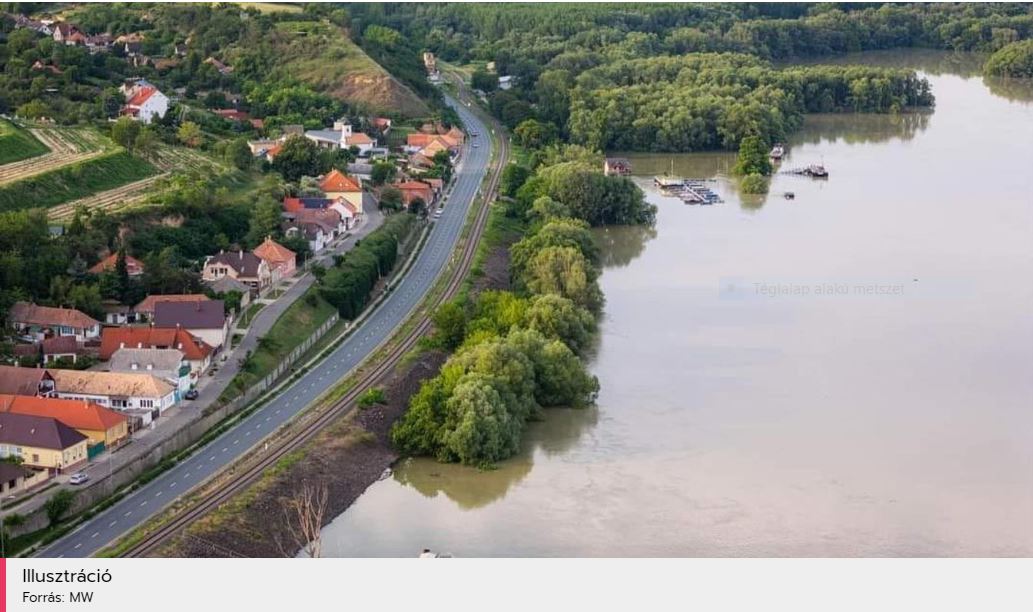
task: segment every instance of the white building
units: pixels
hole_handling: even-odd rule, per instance
[[[169,99],[154,86],[144,81],[139,81],[132,84],[123,85],[121,89],[126,99],[126,103],[121,112],[122,116],[128,116],[147,124],[151,123],[155,117],[162,119],[168,111]]]
[[[172,385],[151,374],[50,369],[49,372],[54,380],[56,393],[59,398],[93,402],[105,407],[139,418],[143,425],[148,425],[152,420],[176,403],[176,390]]]
[[[354,146],[358,149],[360,156],[367,156],[376,143],[372,138],[362,132],[354,133],[351,125],[343,120],[339,120],[334,123],[333,129],[327,130],[309,130],[305,131],[305,137],[315,142],[319,147],[348,149]]]
[[[177,400],[182,398],[184,393],[190,389],[192,383],[191,366],[186,360],[183,353],[177,349],[137,348],[123,348],[116,351],[109,360],[108,367],[111,372],[130,373],[143,373],[156,376],[175,387]]]

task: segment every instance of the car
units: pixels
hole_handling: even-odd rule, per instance
[[[184,398],[188,400],[195,400],[199,397],[199,392],[195,389],[190,389],[184,394]]]
[[[479,143],[474,142],[472,145],[473,148],[477,148],[479,147]]]
[[[77,472],[71,476],[69,480],[70,484],[74,485],[78,485],[86,483],[89,479],[89,476],[83,472]]]

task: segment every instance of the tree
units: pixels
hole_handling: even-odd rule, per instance
[[[753,174],[764,176],[770,175],[772,169],[767,145],[759,136],[748,136],[741,141],[739,149],[738,160],[733,172],[745,176]]]
[[[1033,38],[1018,42],[1013,42],[1004,46],[993,54],[986,63],[984,67],[984,74],[1016,78],[1033,78]]]
[[[232,140],[227,143],[224,152],[224,158],[226,163],[241,170],[248,170],[252,165],[254,158],[247,143],[247,139],[242,138]]]
[[[379,205],[382,210],[397,211],[401,209],[403,202],[403,197],[401,191],[396,188],[388,186],[382,189],[380,193]]]
[[[279,202],[268,196],[263,196],[256,203],[252,211],[249,223],[249,228],[245,240],[248,245],[256,246],[269,236],[278,235],[282,218],[282,208]]]
[[[576,304],[593,312],[598,312],[602,304],[602,294],[595,282],[596,272],[591,264],[576,247],[546,247],[535,254],[529,261],[526,269],[520,279],[530,292],[541,294],[553,294],[568,298]]]
[[[463,306],[455,301],[449,301],[438,307],[432,315],[432,319],[435,329],[435,337],[446,350],[455,350],[462,342],[466,333],[466,314]]]
[[[371,179],[374,185],[382,185],[388,182],[394,178],[397,172],[396,166],[392,163],[387,161],[379,161],[374,163],[371,173]]]
[[[201,145],[203,139],[203,135],[199,125],[190,121],[184,121],[179,127],[177,131],[177,139],[188,147],[195,148]]]
[[[283,506],[285,523],[292,539],[291,548],[281,547],[284,551],[285,556],[293,556],[293,547],[300,545],[309,558],[319,558],[321,554],[321,535],[324,519],[328,507],[329,493],[327,484],[313,485],[306,483],[288,499],[283,501]]]
[[[427,211],[427,206],[423,198],[417,196],[411,199],[408,205],[408,212],[409,212],[415,215],[425,215]]]
[[[307,138],[300,136],[291,136],[284,143],[272,164],[273,168],[282,174],[285,180],[295,182],[305,175],[315,176],[319,174],[319,153],[317,145]]]
[[[550,144],[556,140],[558,132],[554,124],[541,122],[536,119],[528,119],[521,122],[514,130],[514,135],[518,143],[523,146],[528,148],[535,149],[543,147]]]
[[[71,509],[75,496],[73,492],[66,489],[61,489],[49,498],[44,504],[44,508],[51,526],[56,525],[65,515]]]
[[[136,137],[133,145],[137,153],[145,155],[153,153],[157,146],[158,142],[158,138],[153,130],[144,126]]]
[[[113,141],[127,149],[132,150],[141,131],[141,124],[129,117],[121,117],[111,125],[111,137]]]
[[[464,464],[485,467],[511,456],[517,452],[524,424],[509,410],[506,402],[490,379],[482,375],[466,375],[456,387],[446,403],[448,420],[455,423],[443,437],[443,452]]]
[[[547,338],[560,340],[576,353],[583,354],[588,347],[595,332],[596,326],[595,319],[589,311],[577,306],[573,301],[558,295],[546,294],[533,297],[526,314],[525,324],[530,329],[538,331]]]
[[[744,194],[764,194],[768,192],[768,180],[763,176],[757,173],[752,173],[743,177],[740,182],[740,188]]]
[[[513,198],[516,195],[517,191],[527,180],[531,175],[531,170],[526,166],[514,163],[510,163],[505,168],[502,175],[500,187],[503,194]]]
[[[475,70],[471,77],[471,85],[474,89],[478,89],[484,92],[490,93],[498,88],[499,80],[497,75],[483,70]]]

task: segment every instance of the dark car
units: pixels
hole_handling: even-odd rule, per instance
[[[189,389],[184,395],[185,399],[190,400],[195,400],[199,397],[199,392],[195,389]]]

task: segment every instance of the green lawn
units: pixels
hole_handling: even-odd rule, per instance
[[[265,304],[256,302],[250,305],[239,319],[237,322],[237,327],[245,328],[249,326],[254,319],[254,318],[265,305]]]
[[[82,198],[151,176],[158,171],[150,163],[133,155],[121,148],[116,148],[109,153],[9,184],[0,189],[0,212],[29,208],[48,208],[72,200]]]
[[[11,163],[38,156],[49,152],[48,148],[30,133],[4,120],[0,120],[0,165]]]
[[[336,311],[334,307],[320,297],[317,291],[313,286],[284,312],[265,336],[261,339],[246,368],[239,373],[223,395],[223,400],[229,400],[264,377],[276,367],[291,351],[305,340]],[[309,304],[309,295],[314,296],[314,305]]]

